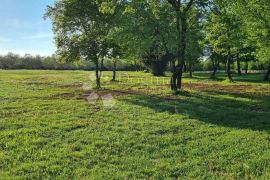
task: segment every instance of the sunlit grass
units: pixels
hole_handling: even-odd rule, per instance
[[[67,179],[94,178],[98,179],[119,178],[217,178],[270,178],[270,166],[269,162],[270,146],[270,86],[268,82],[261,81],[262,74],[244,75],[240,77],[234,76],[236,83],[227,83],[225,74],[218,74],[218,80],[208,80],[209,74],[195,74],[193,78],[184,78],[184,93],[174,97],[168,86],[169,75],[158,83],[151,81],[151,74],[140,72],[118,72],[118,82],[110,82],[111,72],[104,72],[103,89],[98,91],[83,88],[84,83],[91,83],[89,75],[94,72],[80,71],[1,71],[0,72],[0,138],[0,177],[4,179],[9,178],[60,178]],[[101,97],[108,94],[113,96],[115,103],[113,107],[105,108],[100,99],[93,103],[89,103],[86,98],[94,91]]]

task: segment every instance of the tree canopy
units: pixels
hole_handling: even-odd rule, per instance
[[[192,76],[192,67],[203,58],[203,53],[207,48],[211,49],[211,57],[215,57],[213,68],[215,72],[217,67],[215,64],[224,63],[227,67],[228,79],[233,82],[231,71],[231,65],[236,60],[238,68],[238,74],[241,74],[241,67],[240,62],[244,57],[256,57],[265,67],[270,69],[270,62],[269,57],[270,53],[269,34],[270,5],[268,0],[238,0],[234,1],[228,0],[152,0],[145,1],[139,0],[93,0],[89,1],[79,0],[59,0],[52,6],[48,8],[45,16],[52,19],[55,36],[55,41],[57,48],[57,54],[63,61],[68,62],[83,59],[93,62],[96,66],[97,87],[100,87],[100,77],[104,61],[112,52],[116,52],[121,49],[121,58],[134,59],[145,66],[155,75],[164,75],[168,65],[172,73],[171,80],[171,89],[177,91],[181,88],[183,71],[188,67]]]

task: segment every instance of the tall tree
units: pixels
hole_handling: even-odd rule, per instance
[[[173,66],[173,71],[171,79],[171,89],[175,91],[178,91],[182,86],[182,79],[183,69],[185,62],[186,57],[185,56],[187,45],[188,22],[188,18],[190,15],[191,11],[193,8],[197,8],[199,10],[204,8],[201,7],[203,7],[209,2],[205,0],[167,0],[168,3],[172,6],[173,10],[175,13],[176,24],[177,36],[177,65],[174,61]]]
[[[188,3],[184,3],[183,4],[181,0],[168,0],[168,4],[169,2],[173,8],[175,12],[176,18],[177,40],[177,66],[174,61],[173,64],[173,71],[171,79],[171,89],[175,91],[176,91],[182,87],[182,79],[183,69],[185,61],[186,42],[187,26],[187,16],[189,11],[193,5],[194,4],[194,0],[190,0]]]
[[[139,35],[144,36],[144,40],[140,41],[141,45],[136,47],[138,50],[146,44],[148,44],[150,48],[153,47],[153,44],[149,43],[157,40],[157,36],[164,43],[159,43],[163,45],[166,52],[170,52],[171,48],[168,48],[168,46],[174,45],[173,53],[164,54],[168,57],[166,58],[171,57],[172,74],[171,81],[171,89],[175,91],[181,90],[182,82],[182,77],[183,69],[185,62],[185,57],[187,44],[188,20],[192,8],[197,8],[202,6],[208,0],[165,0],[158,0],[140,1],[134,0],[120,1],[114,0],[115,4],[120,4],[126,7],[124,12],[131,12],[134,14],[133,18],[129,18],[129,24],[132,24],[136,22],[136,24],[141,24],[141,22],[148,22],[143,26],[138,26],[135,31]],[[136,42],[139,38],[132,36],[132,40]],[[174,60],[173,55],[176,54],[177,60]],[[173,39],[173,42],[167,41],[169,39]],[[154,36],[153,40],[147,40]],[[167,56],[167,54],[172,54],[172,56]],[[151,34],[145,32],[153,32]],[[141,13],[137,12],[141,11]],[[153,12],[149,13],[146,12]]]
[[[96,1],[68,0],[60,0],[55,2],[54,6],[48,6],[47,11],[45,15],[46,18],[51,18],[53,25],[53,29],[55,36],[55,41],[57,48],[57,55],[61,57],[65,62],[74,61],[84,59],[88,61],[92,61],[95,65],[96,71],[96,84],[97,88],[101,87],[100,81],[103,62],[110,48],[109,45],[108,40],[106,37],[111,27],[112,23],[113,15],[110,13],[105,13],[101,12],[102,5]]]
[[[233,58],[233,56],[237,54],[238,53],[239,45],[239,33],[238,33],[240,28],[239,19],[233,15],[232,11],[230,9],[230,5],[228,1],[224,0],[217,0],[215,1],[214,2],[214,9],[215,9],[210,15],[210,20],[208,23],[207,30],[207,34],[206,38],[210,43],[213,48],[214,52],[221,55],[226,56],[227,59],[226,64],[226,70],[229,81],[233,82],[231,71],[231,65]]]
[[[269,42],[270,36],[270,0],[237,0],[232,2],[234,9],[234,14],[240,18],[244,24],[243,29],[246,30],[247,36],[246,43],[250,46],[255,48],[255,55],[260,62],[265,65],[266,69],[265,80],[269,80],[270,72],[270,40]]]
[[[192,77],[193,67],[197,62],[198,64],[200,59],[199,59],[202,55],[203,54],[202,41],[203,37],[202,28],[202,24],[200,21],[201,17],[202,18],[200,13],[196,8],[192,8],[190,11],[187,21],[187,27],[186,40],[185,59],[186,62],[185,63],[189,72],[189,76]]]
[[[155,5],[150,2],[144,1],[130,1],[124,4],[125,8],[122,11],[122,15],[119,19],[118,23],[118,27],[113,33],[114,38],[121,46],[125,47],[125,56],[131,56],[136,57],[141,60],[146,67],[155,75],[159,76],[164,75],[168,62],[174,60],[174,53],[176,48],[173,42],[175,41],[173,34],[177,34],[174,31],[174,23],[167,24],[173,17],[169,10],[170,6],[166,3],[157,3],[158,7],[152,7]]]

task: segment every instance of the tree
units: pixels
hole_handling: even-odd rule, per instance
[[[169,13],[169,8],[168,4],[164,3],[158,4],[158,7],[152,7],[152,3],[145,1],[131,1],[123,5],[126,7],[122,9],[122,16],[118,20],[118,27],[112,34],[114,40],[123,47],[125,47],[125,51],[124,53],[126,57],[132,56],[140,59],[144,66],[153,73],[153,75],[159,76],[163,76],[165,73],[166,67],[169,61],[172,61],[175,57],[173,54],[176,48],[173,42],[175,41],[173,34],[175,34],[174,29],[174,24],[172,23],[168,25],[168,22],[172,19],[173,15]]]
[[[212,52],[211,56],[210,57],[212,63],[213,71],[210,77],[211,79],[215,79],[216,78],[216,74],[219,67],[220,67],[220,64],[223,60],[223,62],[226,61],[225,57],[215,52]]]
[[[177,66],[174,61],[173,64],[173,71],[171,79],[171,89],[175,91],[178,91],[182,86],[182,79],[183,69],[185,62],[186,57],[185,56],[187,44],[188,21],[188,19],[189,15],[190,17],[190,13],[193,8],[197,8],[198,10],[203,7],[209,1],[197,0],[192,0],[186,1],[187,0],[182,1],[180,0],[167,0],[168,3],[171,4],[172,8],[174,9],[176,22],[177,38],[177,42],[176,40],[177,46]]]
[[[119,46],[115,43],[111,43],[110,46],[111,47],[108,52],[107,57],[108,60],[112,62],[112,67],[113,65],[112,70],[113,72],[112,81],[116,81],[116,70],[117,62],[121,61],[120,60],[120,57],[122,54],[120,46]]]
[[[101,87],[100,81],[104,58],[105,58],[110,48],[108,44],[108,40],[106,37],[109,31],[112,26],[113,15],[109,13],[105,13],[101,12],[102,5],[96,1],[68,0],[60,0],[55,2],[54,6],[48,6],[45,16],[51,18],[53,25],[53,29],[55,36],[55,41],[57,48],[57,55],[61,57],[62,60],[66,62],[77,61],[81,59],[84,59],[88,61],[92,61],[95,65],[96,77],[96,84],[97,88]]]
[[[224,0],[217,0],[215,1],[214,2],[214,9],[215,9],[210,15],[210,21],[209,21],[206,29],[207,31],[206,39],[208,40],[213,48],[214,52],[223,56],[226,56],[227,60],[226,61],[226,70],[229,81],[233,82],[232,76],[231,73],[231,65],[233,56],[238,54],[239,46],[239,34],[240,26],[239,19],[233,15],[232,11],[230,9],[230,3]]]
[[[203,39],[202,26],[202,25],[200,22],[201,16],[197,9],[193,8],[190,11],[187,21],[187,30],[186,39],[185,60],[186,62],[185,63],[187,67],[189,72],[189,76],[192,77],[193,67],[195,64],[199,62],[200,55],[201,57],[203,53],[203,52],[201,40]]]
[[[260,62],[265,65],[266,69],[266,73],[264,79],[269,81],[270,69],[270,40],[269,42],[270,36],[270,0],[238,0],[233,2],[234,12],[235,15],[242,20],[243,24],[243,28],[247,34],[246,44],[250,46],[255,48],[255,55]]]
[[[245,74],[247,74],[248,73],[249,65],[248,65],[250,61],[255,60],[255,56],[254,55],[255,49],[249,46],[250,47],[245,47],[241,49],[240,49],[239,53],[239,57],[241,60],[241,61],[245,63],[244,70],[245,70]]]
[[[172,90],[177,91],[181,89],[182,83],[182,78],[183,68],[185,63],[185,59],[187,40],[188,19],[190,11],[193,7],[198,9],[208,0],[192,0],[188,1],[184,0],[166,0],[168,1],[160,0],[139,1],[133,0],[127,1],[112,1],[116,3],[114,3],[113,10],[118,4],[125,6],[124,14],[126,12],[134,15],[130,18],[128,18],[129,25],[126,27],[131,27],[135,24],[144,24],[147,26],[139,26],[135,29],[135,33],[145,39],[141,42],[137,36],[132,36],[128,39],[132,39],[132,42],[140,41],[140,46],[134,46],[139,50],[143,47],[147,47],[148,44],[148,48],[143,48],[141,49],[147,50],[142,53],[144,53],[150,50],[156,44],[154,43],[157,38],[161,41],[163,46],[166,53],[159,57],[163,57],[163,55],[170,59],[172,68],[171,87]],[[175,60],[174,55],[177,57],[177,61]],[[170,48],[171,44],[174,48]],[[164,59],[162,58],[155,58],[156,59]],[[134,28],[132,28],[134,32]]]
[[[194,3],[194,0],[191,0],[187,3],[182,3],[181,0],[168,0],[168,1],[174,9],[176,16],[176,20],[177,40],[177,66],[174,61],[172,64],[173,66],[173,71],[171,79],[171,89],[175,91],[178,91],[182,86],[182,80],[183,68],[185,61],[186,40],[187,26],[187,18],[188,12]]]

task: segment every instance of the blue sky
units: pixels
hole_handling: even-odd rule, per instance
[[[53,42],[53,36],[51,24],[50,20],[44,20],[43,16],[47,5],[52,5],[55,0],[0,0],[0,54],[5,54],[8,52],[12,52],[17,53],[23,55],[26,53],[34,54],[49,55],[53,54],[56,49]]]

